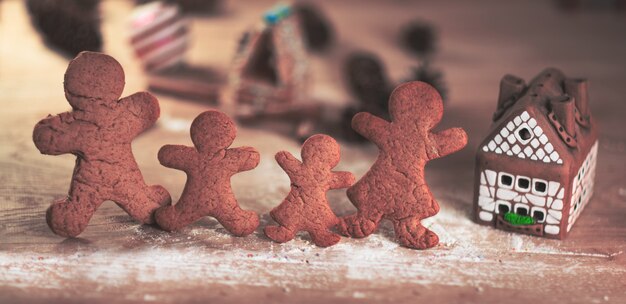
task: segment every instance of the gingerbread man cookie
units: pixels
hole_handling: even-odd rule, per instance
[[[245,211],[240,208],[231,188],[230,178],[237,173],[254,169],[258,165],[260,158],[259,153],[252,147],[229,148],[236,136],[236,127],[232,120],[225,114],[211,109],[201,114],[193,121],[190,132],[192,141],[195,147],[191,147],[179,145],[167,145],[162,147],[159,152],[158,157],[161,164],[167,167],[181,170],[187,173],[187,181],[180,199],[175,205],[165,206],[157,210],[155,215],[158,225],[168,231],[177,230],[208,215],[216,218],[228,231],[237,236],[244,236],[253,232],[259,226],[259,219],[257,214],[251,211]]]
[[[68,196],[53,203],[47,211],[47,223],[57,235],[75,237],[83,231],[97,208],[107,199],[115,202],[135,219],[143,223],[153,223],[153,211],[170,200],[169,193],[160,186],[147,186],[132,153],[131,142],[134,138],[153,125],[159,116],[159,107],[157,99],[147,92],[142,92],[120,99],[125,84],[123,68],[115,59],[107,55],[91,52],[82,52],[69,64],[64,80],[65,96],[74,110],[45,118],[34,127],[33,140],[40,153],[52,155],[74,154],[77,158]]]
[[[310,137],[304,142],[301,154],[302,162],[298,160],[288,152],[284,151],[277,153],[275,158],[278,163],[288,175],[291,181],[291,190],[283,202],[269,213],[279,226],[265,226],[265,234],[271,239],[280,243],[286,242],[294,238],[297,231],[307,231],[316,245],[326,247],[333,245],[340,241],[340,236],[329,231],[329,229],[337,225],[339,221],[329,206],[326,197],[326,192],[331,189],[337,189],[349,187],[354,181],[354,176],[349,172],[334,172],[330,170],[338,164],[340,157],[340,148],[336,141],[330,136],[318,134]]]
[[[392,118],[389,122],[365,112],[359,113],[352,119],[352,126],[360,134],[376,144],[380,151],[378,158],[369,171],[353,186],[347,192],[349,199],[358,209],[357,213],[341,219],[339,227],[342,234],[354,237],[364,237],[374,232],[382,218],[392,220],[395,233],[401,244],[409,248],[424,249],[438,245],[438,236],[421,225],[420,220],[438,214],[439,208],[426,183],[424,176],[424,167],[429,160],[445,156],[463,148],[467,142],[467,136],[463,129],[454,128],[438,132],[431,131],[441,119],[443,112],[443,106],[441,98],[437,91],[428,84],[416,81],[403,84],[397,87],[390,96],[389,111]]]

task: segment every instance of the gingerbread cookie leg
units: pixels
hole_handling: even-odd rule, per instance
[[[290,229],[284,226],[265,226],[264,231],[267,237],[268,237],[272,240],[279,243],[283,243],[287,242],[291,240],[295,237],[296,233],[295,230]]]
[[[401,220],[393,220],[395,234],[402,245],[410,248],[421,249],[425,249],[433,247],[438,244],[439,240],[436,234],[422,226],[419,217],[412,217]]]
[[[259,217],[255,212],[241,209],[236,202],[232,202],[224,204],[220,204],[218,208],[209,214],[216,218],[224,228],[236,236],[245,236],[254,232],[259,225]]]
[[[324,228],[324,229],[311,230],[307,231],[311,237],[311,238],[316,245],[322,247],[328,247],[337,244],[341,239],[340,235],[335,234]]]
[[[284,218],[291,223],[288,223],[283,220],[284,216],[278,216],[277,213],[284,213],[284,207],[278,207],[270,213],[270,214],[274,221],[280,225],[278,226],[266,226],[264,229],[266,236],[276,242],[281,243],[288,242],[294,238],[298,229],[296,228],[297,224],[294,222],[297,218]]]
[[[382,218],[382,214],[378,213],[373,214],[370,212],[364,212],[360,211],[355,214],[347,216],[341,218],[338,226],[339,232],[343,235],[352,237],[357,238],[362,238],[367,236],[373,233],[377,227]]]
[[[419,203],[422,216],[422,219],[430,217],[435,215],[439,213],[440,207],[436,200],[434,198],[429,188],[425,185],[416,188],[413,192],[414,196],[418,198]]]
[[[338,226],[339,232],[343,235],[358,238],[366,237],[374,232],[382,218],[383,213],[376,209],[359,209],[357,213],[347,216],[341,218]],[[347,195],[351,202],[362,202],[366,201],[366,196],[356,191],[357,187],[352,187],[347,190]]]
[[[113,200],[133,218],[145,224],[154,224],[154,214],[155,210],[164,205],[171,203],[171,198],[168,192],[162,187],[157,185],[155,186],[146,186],[143,189],[135,187],[129,188],[116,189],[116,195],[114,195]]]
[[[160,208],[155,211],[155,220],[161,229],[168,231],[176,231],[196,221],[209,214],[206,210],[202,211],[200,206],[189,206],[185,198],[181,198],[176,205],[171,205]],[[185,212],[185,210],[194,210],[194,212]]]
[[[76,237],[85,229],[89,221],[97,209],[105,200],[100,194],[97,189],[86,184],[81,183],[74,180],[71,187],[68,197],[54,202],[48,209],[46,214],[46,218],[48,225],[55,234],[66,237]]]

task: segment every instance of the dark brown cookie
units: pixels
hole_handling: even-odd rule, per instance
[[[32,23],[40,33],[49,47],[71,57],[75,56],[82,51],[101,51],[103,43],[100,27],[100,23],[99,0],[26,0],[26,6],[30,14]]]
[[[420,57],[426,56],[433,53],[436,48],[436,43],[437,37],[436,28],[432,25],[424,21],[418,20],[414,20],[403,27],[401,34],[401,42],[406,49],[412,53]]]
[[[345,79],[351,92],[357,99],[357,103],[344,109],[338,126],[337,127],[340,131],[339,135],[345,140],[355,142],[366,142],[367,140],[352,129],[351,124],[352,117],[359,112],[369,112],[384,119],[388,119],[388,108],[387,101],[392,88],[390,84],[383,64],[380,59],[374,54],[360,51],[350,54],[347,58],[346,63],[343,70]]]
[[[354,237],[364,237],[374,232],[382,218],[392,220],[395,232],[402,245],[412,248],[425,249],[438,245],[438,238],[436,234],[422,226],[420,220],[438,214],[439,208],[426,183],[424,176],[424,167],[429,160],[445,156],[463,148],[467,142],[467,135],[461,128],[455,128],[437,132],[430,131],[441,119],[443,112],[443,104],[440,96],[434,88],[423,82],[410,82],[401,85],[394,90],[389,100],[389,111],[392,118],[391,123],[366,112],[359,113],[353,118],[352,125],[357,132],[376,144],[380,150],[378,159],[366,175],[347,191],[349,199],[358,209],[357,213],[341,219],[339,227],[342,233]]]
[[[357,99],[359,103],[358,108],[362,111],[371,113],[386,119],[388,116],[388,97],[391,92],[393,87],[390,83],[385,67],[379,57],[372,53],[360,51],[348,55],[344,69],[345,79],[351,92]]]
[[[245,211],[240,208],[231,188],[230,178],[236,173],[251,170],[258,165],[260,158],[259,154],[253,147],[241,147],[228,149],[236,137],[236,126],[228,116],[218,111],[210,110],[199,115],[193,122],[191,128],[191,138],[195,147],[191,147],[179,145],[167,145],[161,148],[158,155],[160,163],[167,167],[182,170],[187,173],[187,181],[180,199],[177,204],[161,207],[155,214],[156,220],[159,226],[168,231],[177,230],[196,221],[205,216],[215,217],[228,231],[237,236],[244,236],[253,232],[259,226],[259,219],[257,214],[251,211]]]
[[[334,37],[334,30],[331,24],[321,10],[311,2],[298,1],[293,5],[294,14],[298,16],[300,20],[300,27],[306,41],[308,49],[314,51],[321,51],[327,49],[332,44]]]
[[[285,199],[279,206],[272,210],[270,215],[280,226],[267,226],[264,231],[269,238],[280,243],[286,242],[292,239],[298,231],[307,231],[316,245],[323,247],[331,246],[340,241],[340,236],[329,231],[329,229],[337,225],[339,221],[329,206],[326,197],[326,192],[331,189],[338,189],[348,187],[354,182],[354,176],[349,172],[334,172],[330,170],[338,164],[340,157],[340,148],[336,141],[330,136],[318,134],[311,137],[304,142],[302,149],[302,163],[285,150],[276,154],[276,160],[289,176],[291,180],[291,191]]]
[[[131,148],[131,142],[134,138],[154,124],[159,116],[159,107],[157,99],[147,92],[141,92],[119,99],[124,87],[124,73],[122,67],[114,58],[100,53],[81,52],[69,65],[65,75],[65,96],[74,110],[45,118],[34,127],[33,140],[36,146],[43,154],[56,155],[71,153],[77,156],[76,164],[68,196],[53,203],[47,211],[47,223],[55,233],[62,236],[76,236],[84,230],[96,209],[107,199],[115,202],[135,219],[143,223],[153,223],[153,211],[163,204],[170,202],[169,193],[160,186],[147,186],[135,161]]]

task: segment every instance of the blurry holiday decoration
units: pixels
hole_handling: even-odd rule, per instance
[[[401,31],[401,43],[406,49],[416,56],[422,59],[421,64],[417,67],[412,68],[409,76],[404,80],[405,82],[416,81],[426,82],[435,88],[441,95],[444,102],[447,100],[448,90],[443,74],[440,70],[433,69],[430,63],[432,55],[436,50],[436,45],[437,35],[434,26],[422,20],[414,20],[403,27]]]
[[[211,14],[219,12],[222,7],[223,1],[221,0],[167,0],[164,2],[171,3],[177,5],[181,9],[183,13],[204,14]],[[156,0],[137,0],[134,2],[138,5],[154,2]]]
[[[73,57],[82,51],[101,51],[103,42],[100,27],[99,0],[27,0],[26,5],[31,18],[32,23],[42,35],[45,42],[54,49],[60,50],[65,55]]]
[[[388,96],[392,93],[393,84],[388,78],[382,62],[377,56],[371,53],[361,51],[350,54],[347,59],[344,68],[344,77],[351,93],[357,99],[358,103],[343,110],[339,124],[341,132],[338,135],[347,140],[354,141],[365,141],[365,139],[354,131],[351,125],[352,117],[359,112],[369,112],[385,119],[389,119],[388,106]],[[441,71],[431,68],[428,60],[424,60],[422,64],[412,69],[410,75],[403,82],[419,81],[427,83],[435,88],[441,94],[443,101],[447,98],[448,90]]]
[[[416,55],[420,57],[426,56],[434,52],[435,48],[436,38],[437,38],[435,30],[432,25],[420,20],[415,20],[405,26],[401,32],[401,42],[404,47]]]
[[[311,121],[317,119],[319,108],[316,104],[310,103],[307,96],[309,87],[308,66],[308,60],[304,41],[300,31],[298,18],[293,14],[290,6],[280,4],[265,13],[263,17],[264,23],[253,28],[245,33],[241,39],[234,60],[229,80],[232,96],[232,108],[233,114],[240,120],[257,121],[265,119],[275,119],[292,121],[296,124],[295,133],[304,132],[304,125],[310,125]],[[307,138],[309,134],[296,134],[300,137]]]
[[[344,71],[346,80],[351,92],[360,102],[360,108],[364,111],[387,118],[388,101],[387,101],[389,94],[392,90],[392,86],[389,82],[384,66],[378,57],[374,54],[363,52],[359,52],[348,55]]]
[[[191,66],[185,63],[184,58],[189,46],[188,23],[176,5],[157,1],[144,4],[137,7],[132,14],[130,25],[131,29],[130,42],[138,59],[142,62],[144,68],[148,75],[149,86],[151,90],[176,96],[212,102],[216,102],[218,97],[218,90],[221,79],[214,71],[204,68]]]
[[[440,70],[434,69],[430,65],[429,61],[425,61],[417,67],[412,68],[409,77],[405,80],[406,82],[413,81],[419,81],[427,83],[434,87],[440,94],[445,104],[448,97],[448,88],[445,81],[443,74]]]
[[[554,1],[559,9],[566,11],[593,10],[610,10],[620,12],[626,11],[626,0],[558,0]]]
[[[298,1],[293,6],[294,14],[298,16],[299,18],[301,30],[305,39],[308,49],[314,51],[320,51],[328,48],[334,39],[334,35],[332,26],[320,9],[310,2]]]
[[[177,6],[158,2],[152,2],[137,7],[132,15],[130,41],[134,49],[136,55],[142,62],[146,71],[153,72],[158,71],[177,64],[183,61],[185,53],[188,47],[188,34],[187,23]]]
[[[504,76],[500,83],[500,93],[490,133],[479,146],[476,166],[474,208],[475,219],[478,223],[509,231],[558,239],[564,239],[589,201],[594,189],[598,144],[596,124],[590,112],[586,80],[567,78],[560,70],[546,69],[527,85],[522,79],[511,75]]]
[[[376,55],[365,52],[357,52],[349,55],[344,66],[344,76],[351,93],[356,97],[358,101],[357,105],[345,108],[341,121],[342,136],[347,140],[364,141],[365,139],[354,131],[351,126],[352,117],[359,112],[368,112],[385,119],[389,119],[388,108],[388,97],[392,90],[392,86],[389,82],[383,65],[380,60]]]

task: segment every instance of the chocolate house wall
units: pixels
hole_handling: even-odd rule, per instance
[[[595,158],[597,154],[597,130],[589,114],[575,123],[573,132],[565,132],[559,131],[575,115],[575,107],[569,117],[562,117],[563,125],[555,114],[549,100],[567,100],[580,96],[586,108],[586,83],[579,81],[574,87],[583,87],[584,91],[566,92],[569,86],[563,85],[569,81],[559,70],[547,69],[522,90],[516,85],[512,93],[506,91],[504,95],[513,96],[510,100],[499,99],[494,122],[489,134],[480,146],[477,154],[475,178],[474,215],[476,221],[481,224],[495,226],[502,229],[559,239],[564,238],[591,196],[595,171]],[[528,215],[534,216],[533,211],[544,213],[543,219],[539,220],[540,224],[535,227],[513,227],[498,219],[498,204],[510,203],[510,211],[518,213],[515,208],[518,204],[522,215],[526,206]],[[502,87],[510,92],[511,84],[519,84],[524,82],[512,76],[505,76]],[[497,184],[501,176],[508,173],[514,177],[513,187]],[[516,184],[518,178],[523,181],[524,177],[528,177],[531,189],[526,190]],[[535,191],[534,181],[545,182],[545,191]],[[564,116],[563,109],[570,107],[573,103],[556,110]],[[529,132],[516,133],[522,128],[527,128]],[[574,133],[568,142],[565,141],[570,133]],[[493,213],[488,214],[493,202]],[[496,172],[495,183],[492,171]],[[543,227],[543,231],[538,232],[539,226]],[[504,176],[505,182],[510,179]],[[521,135],[529,140],[523,140]],[[509,141],[511,134],[513,139]]]

